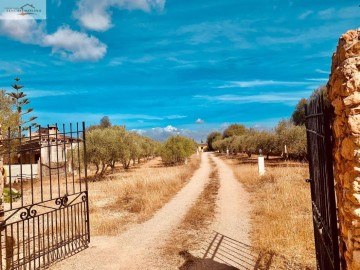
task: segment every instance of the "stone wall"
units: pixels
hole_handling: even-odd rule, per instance
[[[328,85],[328,97],[334,108],[335,114],[333,125],[334,145],[333,155],[335,164],[334,165],[335,184],[338,208],[338,214],[340,230],[340,251],[342,256],[342,260],[347,262],[343,269],[360,269],[360,40],[360,29],[348,31],[340,38],[336,53],[334,53],[332,60],[331,76]]]
[[[4,182],[5,180],[3,176],[3,168],[4,164],[3,160],[3,156],[1,152],[3,151],[3,146],[2,139],[3,141],[2,132],[2,128],[0,123],[0,212],[3,211],[3,194]],[[0,223],[3,219],[3,213],[0,213]]]
[[[0,222],[3,222],[4,220],[4,216],[3,193],[4,184],[3,169],[3,155],[1,154],[3,145],[2,140],[3,139],[2,135],[2,131],[1,124],[0,125]],[[1,270],[6,264],[6,260],[5,256],[1,256],[0,260],[1,260],[0,264],[1,266]],[[1,237],[3,239],[5,239],[5,231],[3,230],[4,231],[0,231]],[[0,249],[2,249],[2,245],[1,243]]]

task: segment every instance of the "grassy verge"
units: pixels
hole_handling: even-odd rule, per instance
[[[253,246],[261,250],[274,252],[277,256],[274,257],[273,263],[271,269],[315,269],[315,253],[314,246],[311,207],[310,187],[305,181],[308,176],[308,168],[299,164],[299,166],[284,167],[268,166],[265,176],[259,178],[256,164],[244,164],[250,162],[245,159],[243,160],[225,160],[230,164],[237,178],[251,194],[252,214],[252,230],[251,234]]]
[[[89,191],[90,217],[91,231],[93,235],[117,235],[127,228],[128,224],[140,222],[148,219],[160,208],[174,196],[187,182],[198,167],[200,163],[200,157],[193,154],[188,164],[179,166],[169,167],[154,166],[150,167],[145,166],[131,171],[119,174],[115,177],[109,177],[108,180],[89,183]]]
[[[210,159],[213,169],[210,175],[210,180],[199,197],[187,213],[179,225],[171,234],[171,238],[166,243],[162,250],[165,261],[173,266],[180,266],[184,260],[179,255],[179,251],[191,251],[200,249],[200,244],[205,241],[207,233],[207,229],[215,217],[217,195],[220,185],[218,173],[214,162]]]

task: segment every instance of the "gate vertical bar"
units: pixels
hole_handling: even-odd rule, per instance
[[[326,179],[328,188],[330,215],[330,224],[332,224],[330,228],[330,234],[332,241],[332,246],[334,262],[334,266],[340,268],[341,265],[340,260],[339,237],[338,226],[337,209],[335,185],[334,173],[333,166],[334,168],[334,163],[332,154],[333,150],[333,140],[331,127],[332,125],[333,112],[332,108],[330,104],[324,100],[324,96],[321,96],[321,102],[324,114],[323,118],[325,141],[325,150],[326,162],[327,170],[326,170],[328,174]]]
[[[324,102],[323,96],[319,94],[314,97],[312,97],[305,108],[307,141],[310,179],[313,217],[314,234],[317,262],[317,269],[324,270],[336,270],[340,269],[337,216],[335,193],[335,184],[333,171],[332,144],[331,121],[332,117],[331,108],[328,103]]]
[[[312,147],[309,139],[311,135],[310,134],[310,129],[309,131],[307,127],[306,129],[307,143],[307,149],[309,164],[309,174],[310,180],[309,178],[311,196],[312,200],[316,196],[313,183],[312,183],[314,178],[313,173],[313,162],[311,162],[311,159],[310,154],[312,151]],[[316,259],[317,269],[319,270],[320,268],[319,262],[318,258],[320,257],[319,251],[316,244],[317,235],[315,229],[316,225],[313,218],[313,225],[314,229],[313,232],[315,244],[315,249],[316,255],[317,261]],[[305,114],[306,116],[310,115],[309,108],[308,104],[305,104]],[[314,207],[312,204],[312,211],[314,211]]]
[[[70,132],[66,132],[65,127],[63,132],[59,132],[57,125],[44,127],[39,126],[37,131],[30,131],[29,135],[18,133],[2,137],[0,132],[0,182],[1,196],[5,185],[3,172],[4,162],[9,168],[9,174],[13,168],[12,176],[14,181],[0,202],[0,223],[0,270],[6,269],[31,269],[46,268],[52,263],[72,255],[88,247],[90,239],[89,209],[88,204],[89,200],[88,195],[85,122],[82,130],[77,129],[74,133],[70,125]],[[67,151],[71,151],[73,167],[69,169],[73,172],[79,168],[79,177],[74,178],[76,184],[84,185],[83,189],[72,189],[68,187],[67,163]],[[36,159],[39,166],[37,170],[33,169]],[[17,157],[17,161],[11,164],[12,157]],[[48,167],[42,171],[42,166]],[[4,160],[1,155],[5,158],[10,160]],[[57,179],[57,183],[52,182]],[[21,192],[16,191],[21,188]],[[81,228],[81,232],[77,231]]]
[[[85,190],[86,198],[86,204],[87,210],[86,208],[87,214],[87,226],[88,238],[88,242],[90,242],[90,224],[89,215],[89,211],[88,206],[89,208],[88,197],[88,187],[87,168],[87,164],[86,145],[86,134],[85,122],[82,122],[83,140],[83,147],[84,167],[85,173],[84,171],[85,179],[85,186],[86,192]]]

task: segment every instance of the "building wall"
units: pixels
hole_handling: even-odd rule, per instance
[[[65,161],[65,156],[66,154],[64,149],[64,145],[63,144],[59,144],[57,147],[55,143],[51,143],[50,145],[44,145],[41,149],[41,162],[44,164],[48,164],[55,163],[59,162],[60,163]]]
[[[22,180],[25,181],[31,180],[31,173],[33,178],[34,179],[38,178],[38,164],[25,164],[21,165],[17,164],[18,165],[14,165],[8,166],[10,165],[4,165],[4,167],[6,171],[6,178],[5,183],[8,184],[10,183],[10,173],[11,175],[12,183],[19,182],[20,182],[21,176],[22,174]]]

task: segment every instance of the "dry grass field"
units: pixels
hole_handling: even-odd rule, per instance
[[[153,214],[173,197],[188,181],[194,172],[199,167],[200,161],[200,156],[194,155],[189,160],[188,164],[184,165],[166,167],[162,165],[160,158],[153,159],[145,163],[137,164],[129,170],[124,170],[121,166],[117,167],[114,175],[109,171],[102,180],[92,181],[88,182],[90,221],[90,226],[91,235],[117,235],[123,231],[132,224],[142,222],[150,218]],[[50,190],[53,189],[53,198],[63,196],[65,191],[65,181],[64,177],[58,178],[55,175],[52,180],[52,188],[50,189],[50,182],[48,178],[44,178],[42,182],[36,180],[32,186],[29,180],[23,184],[24,200],[24,204],[30,204],[33,197],[35,202],[42,202],[40,189],[43,189],[43,200],[50,199]],[[75,177],[69,176],[67,181],[70,193],[80,192],[80,181],[78,176]],[[11,205],[15,208],[21,206],[21,200],[18,200]],[[12,186],[21,191],[19,183]],[[95,179],[91,170],[89,179]],[[85,191],[85,183],[83,179],[81,185]],[[5,206],[6,210],[11,206],[8,202]]]
[[[275,253],[272,265],[272,269],[315,269],[315,256],[311,207],[310,186],[305,181],[308,176],[308,167],[301,163],[281,164],[275,161],[271,161],[266,168],[266,174],[262,177],[258,176],[256,159],[239,158],[225,160],[231,165],[236,176],[239,180],[251,194],[252,213],[251,214],[252,222],[251,240],[254,247],[262,251]]]
[[[198,167],[200,163],[200,156],[193,155],[186,165],[170,167],[162,167],[160,160],[153,166],[144,165],[130,171],[118,173],[102,181],[94,182],[89,182],[89,202],[91,231],[92,235],[116,235],[122,232],[132,223],[136,223],[144,221],[150,218],[153,214],[173,197],[187,182]]]

